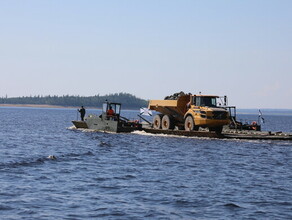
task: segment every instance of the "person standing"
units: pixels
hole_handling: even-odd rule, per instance
[[[86,113],[86,111],[84,107],[85,106],[81,106],[81,109],[77,110],[80,112],[81,121],[84,121],[84,117]]]

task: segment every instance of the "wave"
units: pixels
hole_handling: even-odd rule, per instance
[[[139,135],[148,136],[163,137],[178,138],[185,138],[192,139],[209,140],[218,140],[218,138],[203,137],[191,136],[185,136],[169,134],[160,134],[148,133],[144,131],[137,131],[139,130],[131,132],[131,134],[135,134]]]
[[[66,128],[66,129],[71,130],[77,130],[77,128],[73,125],[71,126]]]
[[[71,153],[63,155],[58,156],[54,155],[51,155],[38,158],[28,158],[20,161],[12,162],[0,163],[0,170],[8,169],[13,168],[25,167],[30,166],[35,166],[43,164],[46,162],[58,162],[66,160],[73,160],[73,158],[76,159],[76,157],[89,156],[93,156],[94,154],[90,151],[83,153]]]
[[[85,128],[77,128],[73,125],[74,126],[67,127],[66,129],[74,131],[87,132],[93,132],[96,130]]]
[[[2,163],[0,165],[0,171],[1,169],[10,168],[15,168],[29,166],[33,166],[41,164],[43,164],[45,160],[51,160],[45,157],[43,158],[33,159],[29,159],[21,161],[14,162]]]
[[[0,205],[0,211],[3,211],[12,210],[14,209],[10,206],[4,205]]]
[[[77,128],[74,126],[70,126],[72,127],[67,127],[66,129],[78,132],[91,133],[108,133],[112,134],[110,133],[116,134],[116,132],[106,131],[102,131],[93,129],[85,128]]]
[[[228,203],[224,204],[225,207],[232,208],[243,208],[238,205],[234,203]]]

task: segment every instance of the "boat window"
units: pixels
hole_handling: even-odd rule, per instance
[[[107,109],[108,103],[103,103],[103,112],[107,112]]]
[[[120,114],[120,111],[121,107],[118,103],[116,106],[116,112],[115,110],[116,114]]]

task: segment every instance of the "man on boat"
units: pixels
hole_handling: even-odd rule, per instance
[[[81,105],[81,109],[77,110],[80,112],[81,121],[84,121],[84,117],[86,112],[85,108],[82,106]]]
[[[107,115],[110,116],[114,116],[114,113],[115,115],[113,108],[112,110],[112,106],[110,106],[107,112]]]

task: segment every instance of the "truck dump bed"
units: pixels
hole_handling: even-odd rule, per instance
[[[190,95],[183,95],[185,96],[181,96],[176,100],[150,100],[149,103],[148,108],[152,110],[154,110],[161,113],[165,115],[172,115],[181,120],[186,112],[187,110],[187,104],[190,100]]]

